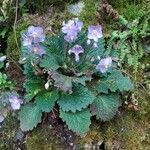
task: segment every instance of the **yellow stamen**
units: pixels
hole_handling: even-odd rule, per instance
[[[110,66],[107,64],[105,64],[105,68],[108,68]]]
[[[97,31],[95,30],[93,30],[93,33],[96,37],[97,35]]]
[[[33,34],[34,39],[35,38],[39,37],[38,36],[38,35],[35,31]]]
[[[38,51],[38,48],[33,48],[33,51],[36,52]]]

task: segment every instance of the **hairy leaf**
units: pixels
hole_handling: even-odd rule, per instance
[[[35,75],[33,67],[30,62],[27,62],[24,66],[24,72],[23,72],[27,79],[33,78]]]
[[[44,82],[43,78],[41,78],[35,75],[34,69],[31,63],[29,62],[25,64],[24,67],[24,74],[26,75],[26,79],[24,83],[24,87],[26,90],[25,100],[26,99],[28,101],[33,100],[31,99],[39,93],[39,92],[43,90],[44,86]]]
[[[51,54],[47,55],[45,55],[41,61],[40,66],[41,67],[51,70],[57,70],[59,67],[59,65],[55,57]]]
[[[60,116],[63,120],[64,121],[65,121],[68,126],[68,128],[75,132],[79,134],[83,134],[87,132],[89,129],[89,127],[91,123],[90,117],[91,119],[91,114],[89,110],[90,109],[84,109],[81,111],[77,111],[76,113],[70,112],[66,112],[60,109]]]
[[[46,52],[48,54],[52,54],[56,56],[61,57],[61,59],[62,59],[61,55],[62,56],[64,48],[64,40],[63,33],[60,32],[58,35],[50,37],[47,38],[45,44],[46,42],[47,47]]]
[[[92,77],[91,76],[87,77],[89,76],[80,76],[82,77],[77,77],[73,78],[73,82],[78,84],[78,83],[83,85],[86,86],[86,81],[91,81]]]
[[[39,122],[41,122],[42,113],[37,105],[26,105],[22,107],[21,108],[21,109],[19,113],[20,126],[23,131],[27,131],[31,130],[35,127],[36,127]]]
[[[53,108],[55,105],[55,103],[59,97],[59,96],[57,91],[43,91],[40,93],[35,97],[35,101],[38,106],[39,106],[40,110],[42,110],[44,112],[50,112]]]
[[[26,89],[26,96],[25,97],[27,101],[33,100],[32,99],[33,97],[37,95],[40,91],[42,91],[44,86],[43,83],[44,81],[40,78],[31,78],[33,79],[26,80],[24,84],[24,88]]]
[[[105,95],[103,94],[99,96],[94,100],[94,104],[96,108],[96,113],[97,119],[103,119],[101,120],[105,121],[109,120],[113,118],[117,111],[119,106],[120,106],[119,96],[115,94]]]
[[[91,48],[93,49],[89,51],[88,55],[92,58],[92,57],[97,58],[97,56],[101,56],[100,57],[104,55],[105,47],[105,42],[103,38],[101,38],[98,40],[97,47],[98,48]]]
[[[88,105],[92,103],[95,98],[95,95],[85,87],[81,85],[75,85],[73,89],[73,93],[72,94],[62,93],[61,94],[60,99],[58,101],[59,106],[60,106],[63,111],[71,111],[73,112],[80,111],[83,109],[81,108],[86,108]]]
[[[116,92],[118,89],[120,92],[132,90],[133,88],[133,84],[132,84],[130,79],[126,77],[124,77],[120,71],[116,70],[113,70],[115,71],[111,71],[113,72],[107,76],[109,77],[105,77],[101,79],[98,83],[96,87],[96,90],[100,93],[108,93],[108,89],[109,90],[113,92]]]

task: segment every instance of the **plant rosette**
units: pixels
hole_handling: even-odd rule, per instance
[[[102,27],[99,25],[93,26],[95,25],[89,26],[87,30],[83,30],[83,22],[77,19],[62,23],[64,24],[61,30],[57,35],[48,37],[44,35],[43,28],[31,26],[22,34],[21,61],[24,65],[24,74],[26,78],[24,85],[26,91],[24,103],[21,107],[19,114],[19,118],[22,131],[32,130],[37,124],[41,122],[42,112],[48,112],[52,111],[56,103],[58,104],[60,117],[68,126],[68,128],[80,135],[85,134],[89,129],[91,122],[91,117],[96,114],[96,118],[105,121],[112,119],[116,113],[121,103],[119,96],[121,92],[125,92],[133,89],[133,86],[129,78],[124,76],[113,60],[112,56],[106,55],[105,42],[102,32]]]

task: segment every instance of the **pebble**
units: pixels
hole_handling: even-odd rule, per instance
[[[80,1],[78,3],[72,4],[67,7],[68,12],[69,12],[77,16],[79,16],[81,13],[84,7],[84,2]]]

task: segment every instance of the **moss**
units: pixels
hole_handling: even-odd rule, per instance
[[[16,139],[16,135],[19,130],[19,124],[17,118],[14,113],[13,114],[12,112],[8,114],[6,118],[2,124],[1,128],[0,129],[0,150],[16,149],[20,147],[20,148],[23,147],[23,143],[19,143],[22,141],[17,141]]]
[[[110,149],[113,147],[118,147],[121,149],[128,150],[132,149],[133,150],[148,150],[150,142],[149,144],[150,133],[149,135],[150,129],[149,131],[150,124],[149,119],[150,121],[149,113],[150,115],[150,109],[149,107],[150,103],[149,99],[150,97],[149,90],[150,89],[146,88],[147,82],[149,79],[143,77],[143,74],[146,74],[147,68],[138,71],[136,75],[136,79],[135,84],[136,82],[135,90],[133,91],[136,99],[138,102],[138,110],[134,111],[130,109],[126,109],[127,112],[123,111],[120,117],[115,119],[108,123],[105,123],[105,127],[102,132],[106,142],[107,148]],[[149,57],[144,57],[141,63],[146,65],[149,61]]]
[[[53,11],[53,16],[50,21],[50,24],[54,33],[55,33],[59,32],[62,26],[63,21],[67,21],[71,19],[76,17],[76,16],[68,12],[66,11],[68,10],[64,10],[63,12],[58,9],[56,9],[54,13]]]
[[[50,6],[54,6],[59,8],[60,10],[65,7],[66,4],[69,3],[77,2],[79,0],[46,0],[42,1],[44,0],[40,0],[36,1],[38,0],[34,0],[30,1],[32,0],[27,0],[29,10],[31,11],[29,12],[35,12],[35,11],[43,14],[44,13],[45,13]]]
[[[137,72],[133,72],[129,67],[126,67],[126,71],[131,75],[132,79],[133,80],[135,84],[135,88],[133,92],[133,95],[134,93],[136,99],[138,102],[138,107],[139,111],[137,112],[135,117],[140,120],[144,120],[147,119],[150,113],[150,106],[149,108],[150,102],[149,100],[150,96],[150,88],[149,86],[150,82],[148,73],[150,68],[149,61],[150,63],[150,59],[149,55],[144,55],[140,61],[140,65]]]
[[[56,130],[53,128],[51,128],[47,126],[43,127],[45,128],[37,128],[30,133],[28,134],[26,144],[27,150],[55,150],[55,149],[59,150],[63,150],[63,149],[65,150],[64,143],[61,143],[60,138],[59,140],[57,136],[56,135]]]
[[[24,20],[19,23],[18,21],[16,28],[16,39],[15,37],[15,33],[13,32],[10,33],[7,41],[7,56],[13,58],[11,59],[18,60],[19,58],[20,51],[21,37],[21,31],[25,30],[29,25],[30,24],[29,20]],[[16,44],[16,40],[17,38],[17,42]],[[18,42],[18,47],[17,45]]]
[[[83,137],[78,137],[76,141],[76,144],[77,142],[80,146],[80,148],[82,148],[86,145],[90,145],[91,147],[92,144],[99,143],[101,144],[102,143],[104,139],[101,132],[100,131],[99,127],[100,127],[96,122],[94,123],[93,121],[89,132]]]
[[[115,150],[115,148],[127,150],[133,149],[131,150],[144,150],[145,147],[148,147],[148,144],[146,138],[145,138],[148,133],[147,132],[149,126],[147,122],[147,120],[142,120],[136,119],[136,115],[132,113],[127,114],[123,117],[116,119],[118,120],[112,121],[106,125],[106,127],[103,131],[103,135],[105,138],[107,148],[110,149],[113,147]]]
[[[78,17],[79,19],[83,21],[86,28],[90,25],[93,24],[93,25],[96,24],[97,20],[96,19],[96,14],[99,2],[99,0],[94,0],[94,2],[90,0],[85,0],[83,1],[85,5],[85,6],[79,17],[68,12],[67,9],[66,10],[68,4],[64,5],[66,6],[60,9],[59,7],[55,7],[54,12],[53,10],[52,18],[50,20],[50,24],[54,33],[57,33],[60,29],[62,26],[63,21],[68,21],[70,19]]]
[[[145,0],[117,0],[119,1],[112,0],[108,0],[108,1],[119,13],[119,14],[123,15],[129,20],[133,20],[138,18],[143,12],[142,6],[145,4]]]
[[[55,12],[54,10],[52,17],[50,21],[50,25],[52,26],[53,31],[57,33],[60,29],[62,26],[63,21],[68,21],[70,19],[78,17],[78,18],[84,22],[85,28],[89,27],[88,26],[93,24],[93,25],[97,23],[96,17],[97,9],[99,4],[99,0],[94,0],[94,2],[90,0],[85,0],[83,1],[85,6],[84,6],[83,10],[80,15],[81,16],[77,16],[72,14],[68,12],[66,8],[67,8],[67,4],[66,7],[63,8],[65,9],[55,8]]]
[[[86,27],[90,25],[93,25],[97,23],[96,15],[98,6],[99,4],[99,0],[92,0],[94,1],[88,0],[83,0],[84,4],[85,5],[81,14],[79,18],[84,22],[85,26]]]

